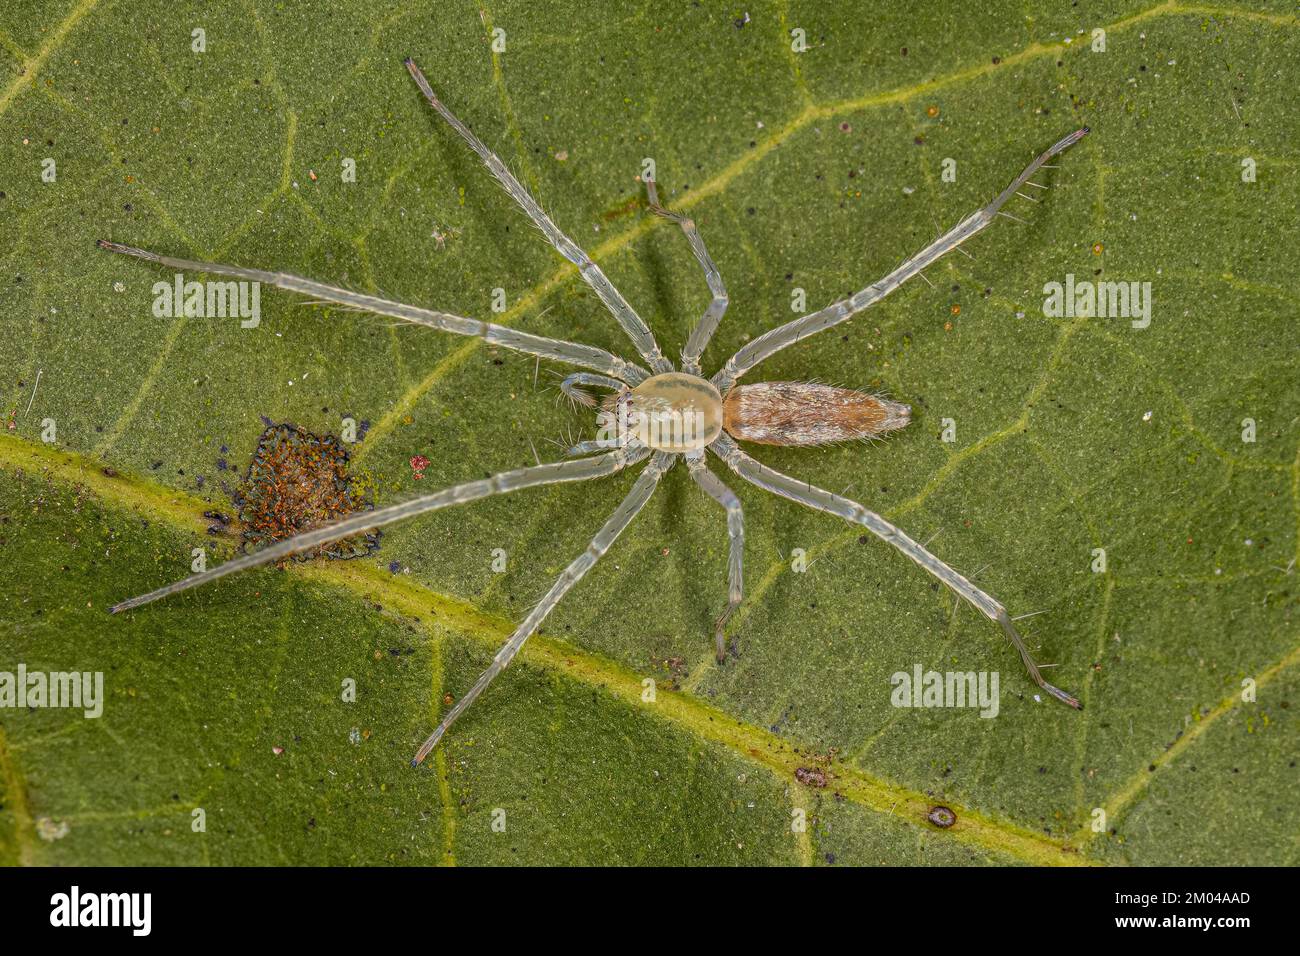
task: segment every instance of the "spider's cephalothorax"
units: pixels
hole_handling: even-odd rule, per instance
[[[649,460],[625,499],[519,626],[476,682],[460,698],[418,750],[413,764],[423,760],[450,726],[510,661],[568,590],[596,563],[649,499],[663,474],[683,457],[693,480],[726,511],[729,537],[728,603],[714,627],[718,661],[726,659],[725,624],[742,597],[743,511],[738,497],[706,466],[707,450],[748,483],[816,510],[857,523],[890,544],[1002,628],[1038,687],[1062,702],[1080,709],[1077,699],[1046,682],[1003,605],[877,513],[860,504],[764,466],[738,447],[736,440],[771,445],[815,445],[881,436],[908,424],[910,407],[867,393],[806,382],[739,383],[739,379],[765,359],[798,341],[845,321],[886,296],[935,261],[984,229],[1002,209],[1023,188],[1047,189],[1031,178],[1047,161],[1087,135],[1086,127],[1063,138],[1036,159],[1000,194],[880,280],[849,297],[760,334],[731,356],[711,378],[704,378],[700,360],[729,303],[723,282],[692,220],[660,206],[654,181],[645,180],[652,211],[680,225],[703,272],[713,299],[686,341],[679,372],[665,357],[646,324],[588,255],[561,231],[494,153],[438,99],[412,60],[405,64],[428,102],[466,142],[550,242],[572,264],[625,331],[646,367],[592,346],[539,336],[491,323],[366,295],[293,275],[170,257],[102,240],[101,247],[152,261],[170,268],[219,274],[269,284],[332,304],[484,340],[495,345],[585,369],[568,376],[560,386],[574,401],[597,405],[584,387],[606,388],[611,394],[602,405],[599,437],[570,448],[570,460],[507,471],[327,524],[113,606],[116,613],[215,579],[437,509],[529,487],[597,478]]]
[[[675,453],[700,452],[719,438],[723,421],[723,403],[717,388],[705,378],[681,372],[668,372],[653,376],[619,395],[616,402],[614,426],[625,430],[627,440],[637,441],[654,450]]]

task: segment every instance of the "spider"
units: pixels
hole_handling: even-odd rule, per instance
[[[713,298],[687,339],[679,370],[665,357],[644,321],[585,252],[563,233],[504,164],[436,95],[413,59],[404,64],[428,103],[468,145],[559,253],[572,263],[631,340],[644,365],[627,361],[602,349],[345,290],[294,275],[171,257],[99,239],[98,246],[176,269],[223,275],[269,284],[328,303],[462,335],[478,337],[494,345],[585,369],[562,380],[562,392],[585,406],[597,405],[588,387],[609,391],[598,415],[599,437],[570,447],[567,460],[503,472],[323,525],[113,606],[116,614],[231,574],[438,509],[536,486],[595,479],[647,461],[631,490],[577,558],[563,572],[416,753],[411,765],[419,766],[453,724],[515,656],[565,594],[595,565],[648,501],[664,474],[682,457],[698,486],[726,512],[729,537],[728,602],[715,624],[717,660],[724,662],[724,625],[742,600],[743,510],[737,495],[707,467],[706,450],[748,483],[805,506],[855,522],[898,549],[998,625],[1017,650],[1031,679],[1052,697],[1078,710],[1081,702],[1046,681],[1003,605],[887,520],[858,503],[762,465],[736,442],[803,447],[879,436],[906,426],[910,407],[863,392],[804,382],[739,383],[740,379],[767,358],[868,308],[1003,215],[1002,207],[1024,187],[1047,189],[1030,177],[1090,131],[1085,127],[1064,137],[1028,165],[992,202],[970,215],[883,278],[847,298],[763,333],[733,354],[711,378],[704,377],[700,359],[729,304],[726,288],[693,220],[661,206],[654,179],[644,179],[651,211],[681,227]]]

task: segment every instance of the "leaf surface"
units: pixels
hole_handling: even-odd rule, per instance
[[[126,4],[25,2],[0,30],[0,369],[0,628],[0,670],[103,671],[104,716],[54,709],[0,709],[0,863],[812,863],[1295,863],[1300,465],[1294,249],[1300,240],[1293,117],[1300,31],[1292,6],[1108,3],[1034,11],[1002,2],[969,16],[906,4],[749,4],[748,12],[654,4],[602,16],[576,4]],[[694,217],[726,282],[732,305],[704,361],[709,373],[746,341],[790,318],[796,289],[812,310],[868,285],[1001,190],[1035,153],[1082,124],[1093,132],[1038,180],[1048,188],[941,263],[853,321],[774,356],[746,380],[814,380],[879,390],[913,406],[913,424],[882,444],[755,451],[756,458],[882,512],[1011,608],[1053,681],[1084,699],[1082,714],[1041,701],[997,629],[880,541],[722,475],[746,508],[746,600],[728,628],[734,655],[714,665],[711,627],[726,595],[724,514],[676,467],[633,525],[419,771],[406,766],[413,749],[625,495],[633,475],[505,495],[389,528],[372,557],[259,570],[115,618],[106,606],[188,574],[193,547],[220,561],[235,552],[234,533],[210,535],[269,418],[337,435],[348,416],[364,426],[351,466],[382,503],[558,456],[568,435],[593,435],[593,419],[557,401],[561,367],[263,288],[258,328],[221,318],[155,319],[153,286],[171,273],[94,248],[101,237],[171,254],[277,270],[632,355],[612,318],[420,97],[400,63],[407,55],[617,284],[675,356],[709,297],[681,231],[648,215],[637,175],[650,156],[666,202]],[[891,706],[891,675],[922,669],[999,673],[1000,713]],[[1152,283],[1152,322],[1046,315],[1044,285],[1067,278]],[[950,830],[926,822],[934,804],[956,810]]]

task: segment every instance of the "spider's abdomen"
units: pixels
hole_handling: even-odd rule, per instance
[[[770,382],[735,386],[727,394],[723,407],[723,428],[737,440],[774,445],[809,446],[876,437],[906,426],[910,419],[910,407],[864,392],[814,383],[792,382]]]

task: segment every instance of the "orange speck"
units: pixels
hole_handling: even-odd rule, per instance
[[[931,105],[926,110],[928,116],[932,118],[939,115],[940,110],[937,106]]]
[[[1097,241],[1092,247],[1092,251],[1094,255],[1100,255],[1104,248],[1103,244]]]
[[[959,304],[953,304],[950,310],[952,315],[956,316],[960,314],[961,308]]]
[[[944,325],[945,331],[951,331],[953,327],[952,321],[947,321]]]

